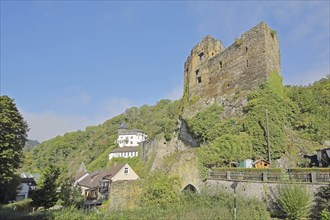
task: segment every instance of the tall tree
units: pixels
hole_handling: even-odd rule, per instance
[[[50,166],[46,168],[42,176],[42,180],[38,185],[36,190],[31,191],[32,205],[35,207],[42,207],[49,208],[53,206],[54,206],[58,199],[57,186],[56,181],[58,178],[60,173],[59,168],[51,165]]]
[[[27,134],[29,129],[27,124],[18,110],[13,100],[7,96],[0,96],[0,203],[13,199],[12,197],[15,197],[16,193],[16,186],[20,183],[17,181],[18,177],[15,171],[19,167],[22,160],[22,150],[27,140]]]

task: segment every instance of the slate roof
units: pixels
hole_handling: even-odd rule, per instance
[[[113,176],[117,174],[125,165],[126,164],[119,164],[121,163],[117,164],[119,163],[116,164],[111,167],[110,168],[110,169],[102,173],[103,179],[106,179],[111,180]]]
[[[117,148],[111,151],[111,153],[115,153],[126,152],[137,152],[139,147],[121,147]]]
[[[146,133],[140,130],[135,129],[133,130],[128,130],[118,131],[118,134],[121,135],[133,135],[142,134]]]
[[[79,172],[79,170],[75,176],[74,177],[75,182],[76,181],[87,173],[88,172],[82,171]]]
[[[122,122],[119,128],[120,129],[128,129],[128,127],[125,122]]]
[[[23,178],[33,178],[37,180],[38,178],[39,180],[40,174],[36,173],[35,173],[24,172],[20,174],[20,177]]]

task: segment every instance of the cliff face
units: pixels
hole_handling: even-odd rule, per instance
[[[202,41],[193,48],[190,55],[187,59],[184,66],[184,98],[187,103],[193,102],[199,99],[198,104],[207,105],[215,103],[224,104],[231,102],[227,106],[232,106],[233,96],[245,93],[259,87],[262,83],[266,82],[270,73],[275,72],[281,75],[279,42],[275,31],[271,30],[264,22],[262,22],[243,34],[240,39],[236,39],[234,44],[225,49],[221,42],[215,39],[210,36],[206,36]],[[245,102],[243,99],[239,102]]]

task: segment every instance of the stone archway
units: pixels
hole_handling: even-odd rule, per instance
[[[194,185],[190,184],[188,184],[188,185],[184,187],[181,191],[184,192],[190,192],[197,193],[198,191],[198,190]]]

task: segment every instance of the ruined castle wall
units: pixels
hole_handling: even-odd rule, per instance
[[[155,139],[144,142],[140,144],[141,148],[141,153],[140,158],[145,161],[146,161],[146,163],[152,162],[151,166],[150,171],[154,171],[162,168],[162,164],[165,157],[174,153],[178,151],[182,151],[186,150],[190,148],[190,146],[186,144],[177,138],[173,138],[169,141],[167,141],[163,138],[159,139]]]
[[[256,88],[266,81],[268,74],[274,71],[280,73],[280,60],[278,40],[276,36],[266,24],[263,22],[243,34],[239,40],[225,50],[221,42],[214,39],[209,36],[203,39],[192,51],[185,64],[185,91],[190,99],[194,96],[198,96],[205,99],[218,98],[227,95],[233,95],[243,91],[251,90]],[[200,54],[204,53],[204,48],[208,55],[201,61]]]

